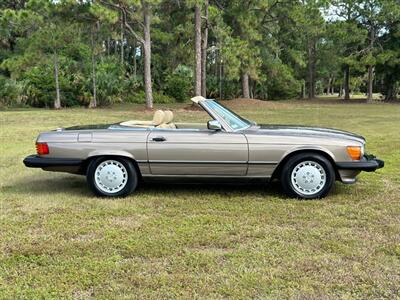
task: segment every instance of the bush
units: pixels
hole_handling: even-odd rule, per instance
[[[154,103],[159,104],[165,104],[174,103],[175,101],[175,99],[169,96],[164,94],[161,92],[155,92],[154,94],[153,92],[153,97]]]
[[[0,75],[0,106],[3,107],[16,106],[20,106],[26,104],[27,97],[26,94],[26,82],[18,82],[14,80]]]
[[[22,79],[26,81],[29,85],[27,93],[28,95],[28,104],[35,107],[51,107],[55,97],[55,91],[53,71],[51,66],[42,65],[35,67],[28,70],[22,75]],[[60,82],[63,81],[61,78],[63,76],[59,76]]]
[[[176,99],[177,102],[184,102],[190,97],[190,93],[192,88],[192,81],[193,75],[191,69],[185,66],[179,65],[172,74],[167,75],[165,84],[164,88],[165,94],[172,97]]]
[[[156,104],[164,104],[175,103],[174,99],[160,92],[153,92],[153,102]],[[126,97],[124,102],[140,104],[142,104],[146,103],[144,91],[140,91],[138,92],[133,94]]]
[[[123,77],[124,71],[121,65],[117,62],[115,58],[106,58],[97,64],[96,73],[97,93],[97,97],[98,105],[108,105],[113,104],[118,102],[122,102],[125,91],[130,90],[130,81]],[[92,80],[90,77],[88,79],[87,88],[90,92],[92,89]]]
[[[301,89],[301,82],[295,78],[294,78],[292,69],[286,65],[281,64],[277,63],[277,64],[272,65],[266,80],[267,89],[268,93],[268,99],[292,99],[298,97],[300,93]]]
[[[26,92],[27,98],[27,104],[36,107],[52,107],[56,96],[56,91],[53,65],[40,64],[27,70],[22,76],[22,78],[27,84],[27,88]],[[63,57],[60,58],[59,80],[61,103],[62,106],[79,106],[85,104],[84,94],[85,86],[85,77],[82,73],[71,70],[66,61]]]

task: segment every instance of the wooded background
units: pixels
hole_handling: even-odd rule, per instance
[[[47,107],[86,106],[93,107],[121,102],[145,103],[148,109],[155,103],[183,102],[195,94],[212,98],[227,99],[236,97],[266,99],[314,98],[321,94],[334,94],[348,101],[351,93],[363,93],[368,102],[373,100],[373,93],[379,93],[384,101],[395,101],[400,88],[400,0],[219,0],[57,0],[2,0],[0,6],[0,106],[24,106]]]

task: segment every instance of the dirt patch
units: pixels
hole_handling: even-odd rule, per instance
[[[193,103],[192,103],[187,106],[183,108],[183,111],[203,111],[203,110],[200,106]]]

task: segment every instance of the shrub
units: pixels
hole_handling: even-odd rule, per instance
[[[159,104],[165,104],[174,103],[175,101],[175,99],[169,96],[164,94],[161,92],[155,92],[154,94],[153,92],[153,97],[154,103]]]
[[[173,73],[169,74],[166,78],[166,82],[164,88],[165,94],[172,97],[176,99],[177,102],[183,102],[189,98],[192,87],[192,81],[193,75],[191,69],[186,66],[180,65],[175,69]]]
[[[144,104],[145,102],[145,95],[144,91],[139,91],[139,92],[128,94],[128,95],[124,97],[123,102],[139,104]]]
[[[53,71],[51,66],[43,65],[39,65],[28,70],[22,75],[22,79],[29,83],[29,87],[27,92],[28,96],[28,104],[35,107],[51,107],[55,97],[55,87],[54,80]],[[63,82],[62,76],[59,76],[60,83],[60,87],[64,85]]]
[[[40,64],[27,70],[22,76],[22,78],[27,84],[27,88],[26,92],[27,98],[27,104],[36,107],[53,107],[54,100],[56,96],[56,91],[53,65]],[[61,106],[77,106],[85,104],[84,94],[85,86],[85,77],[82,73],[71,70],[64,58],[60,57],[59,81],[61,102]]]
[[[156,104],[164,104],[175,103],[174,99],[160,92],[153,92],[153,102]],[[143,104],[146,102],[145,98],[145,94],[143,90],[133,94],[126,97],[124,102],[132,103]]]
[[[14,80],[0,75],[0,107],[16,106],[20,106],[25,104],[27,99],[26,92],[27,87],[25,82],[20,81],[18,82]]]
[[[268,94],[268,99],[292,99],[298,97],[300,93],[301,87],[301,82],[294,77],[292,69],[286,65],[277,63],[272,65],[267,76],[266,81],[267,88]]]
[[[97,95],[98,105],[108,105],[113,104],[117,102],[122,102],[122,97],[125,91],[129,89],[129,81],[123,77],[124,72],[121,65],[117,62],[115,58],[106,58],[97,64],[96,78],[97,88]],[[87,88],[90,90],[92,89],[91,84],[91,77],[88,80]]]

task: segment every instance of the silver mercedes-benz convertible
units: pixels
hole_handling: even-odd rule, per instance
[[[94,125],[63,128],[40,134],[36,142],[37,154],[26,157],[23,162],[27,167],[40,168],[44,170],[64,172],[86,175],[88,184],[96,195],[114,197],[125,196],[133,192],[141,180],[145,181],[157,179],[173,179],[178,182],[188,179],[202,181],[210,179],[214,182],[237,180],[247,181],[257,179],[267,182],[275,178],[280,180],[284,191],[288,196],[309,199],[326,197],[336,180],[349,184],[356,182],[356,176],[362,171],[374,171],[384,166],[384,162],[371,155],[364,154],[365,139],[361,136],[348,132],[332,129],[296,126],[258,125],[254,122],[244,119],[216,101],[197,96],[191,99],[209,114],[211,120],[204,124],[190,123],[174,123],[172,111],[156,111],[152,121],[133,120],[111,125]]]

